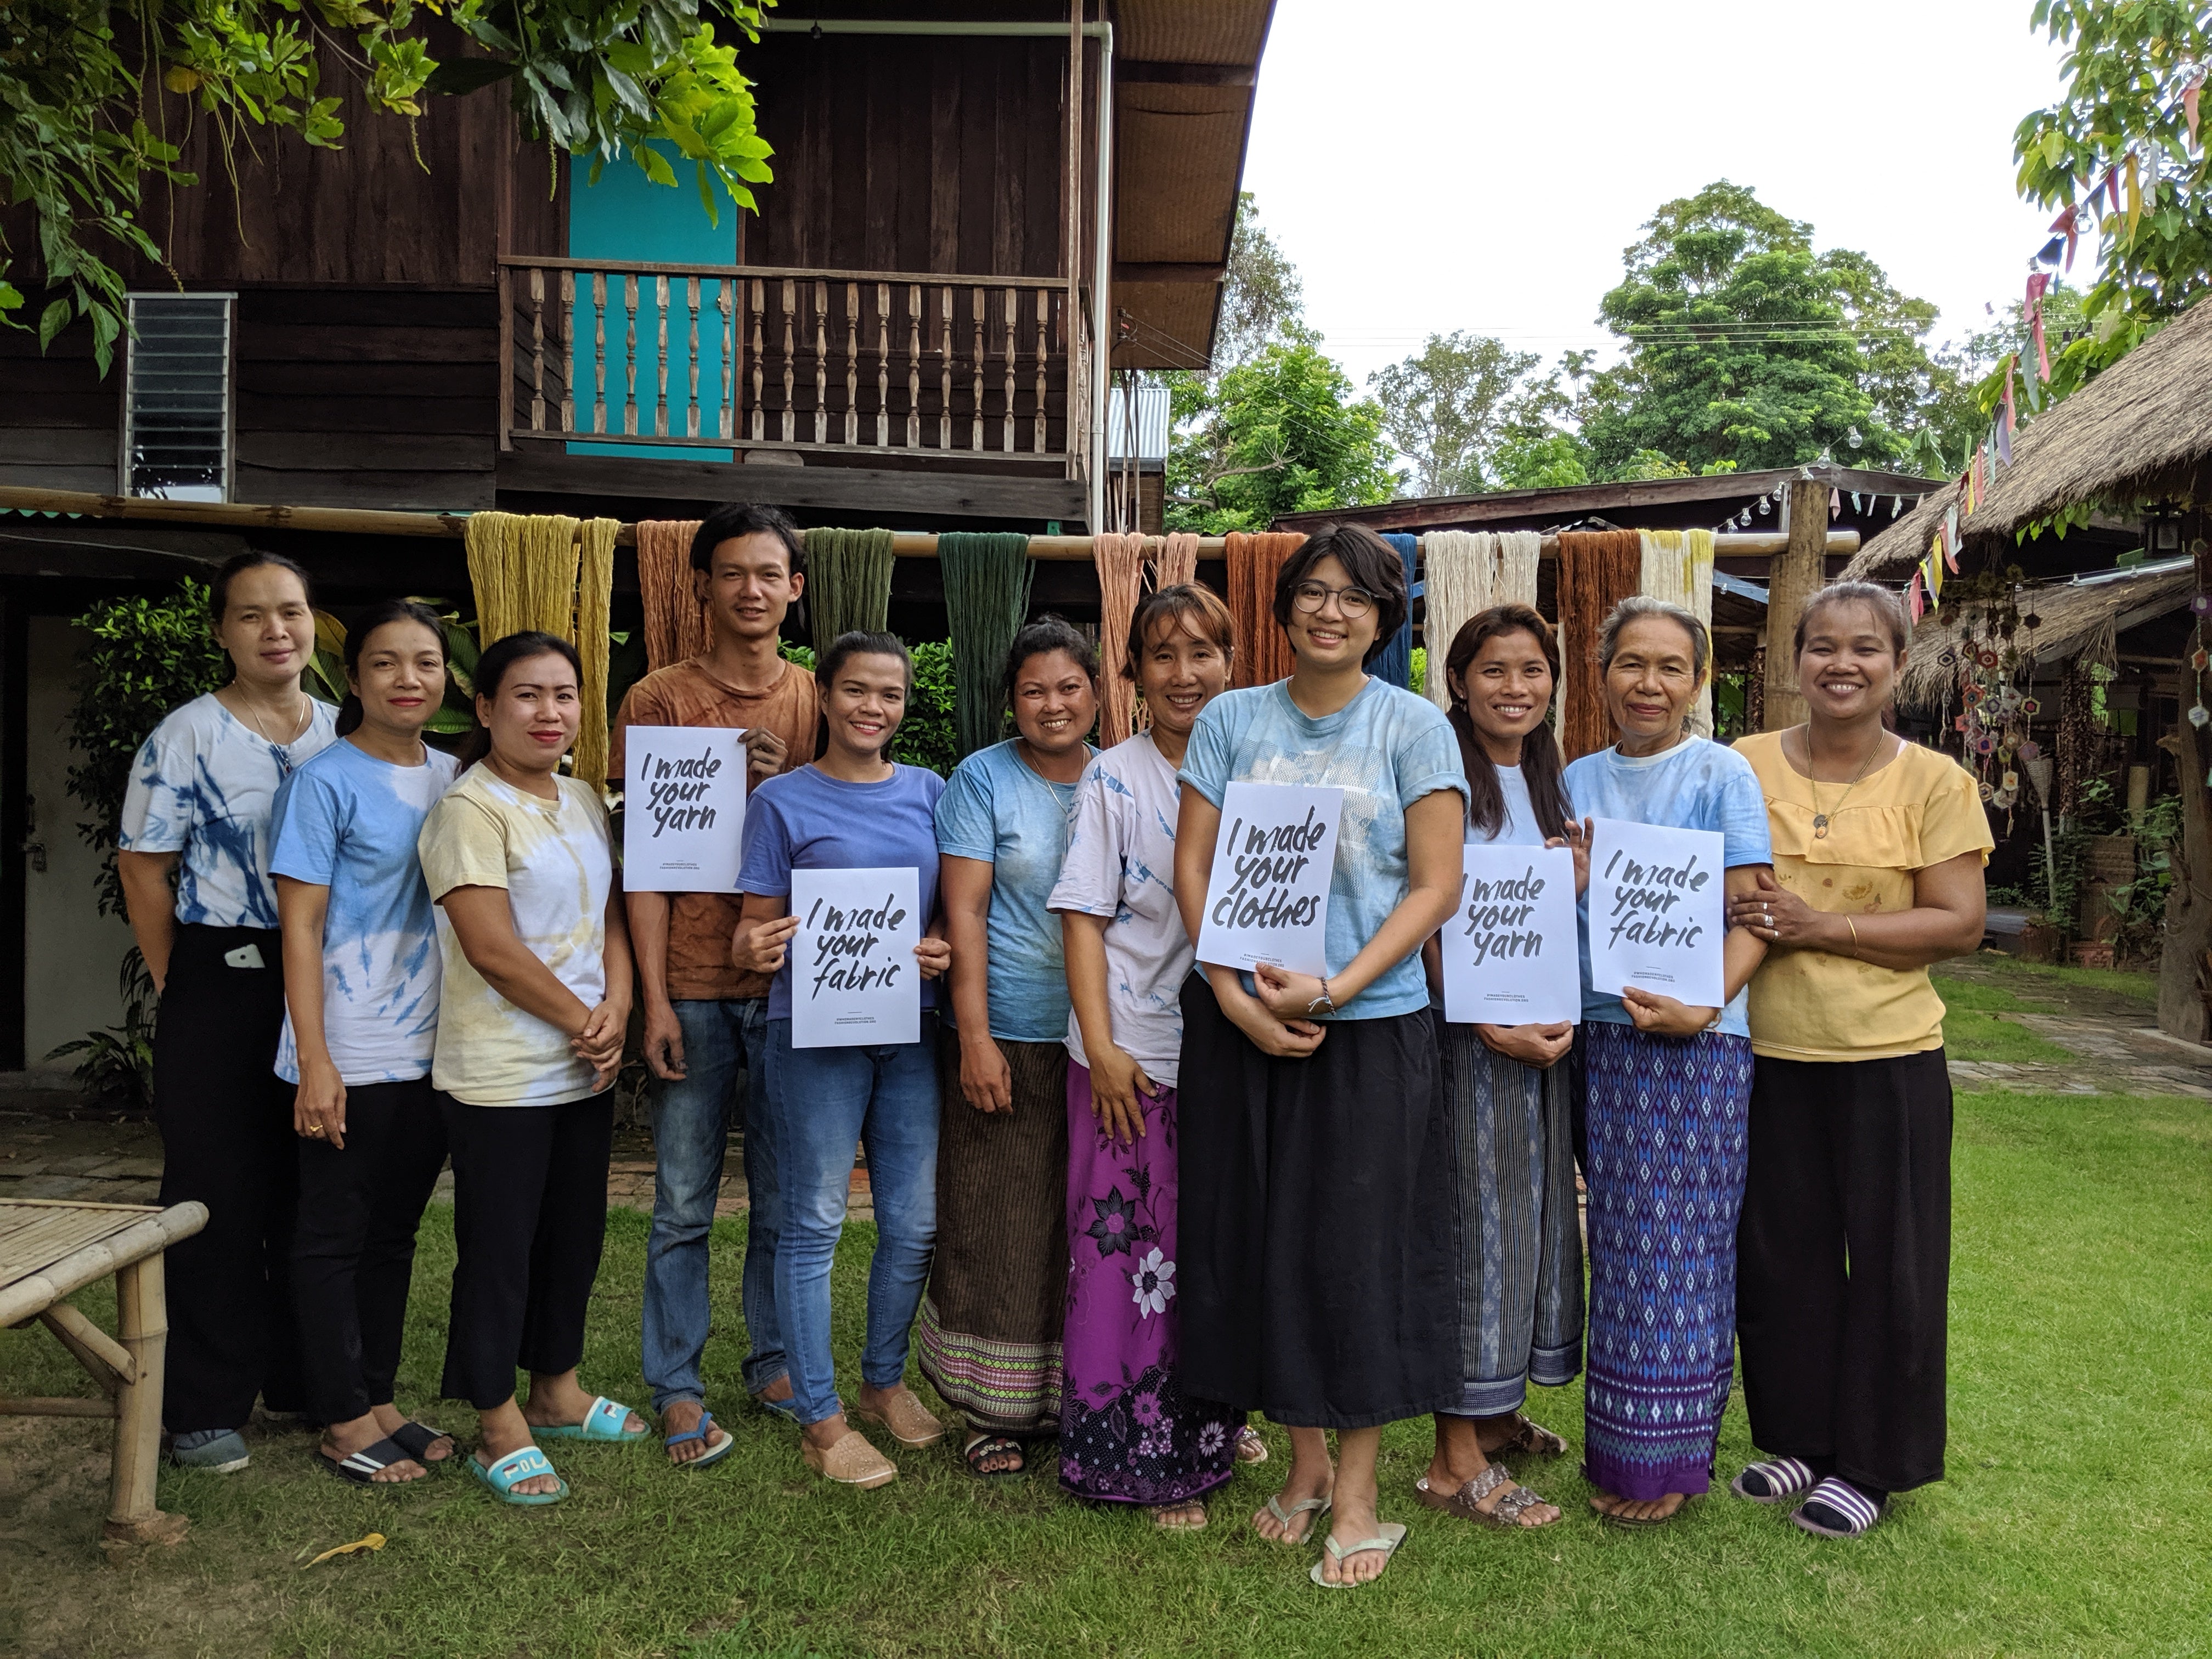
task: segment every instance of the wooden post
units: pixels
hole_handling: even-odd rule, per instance
[[[1790,483],[1787,507],[1790,523],[1786,548],[1771,563],[1766,627],[1769,646],[1765,654],[1763,730],[1781,730],[1805,720],[1807,710],[1797,680],[1791,641],[1808,599],[1824,586],[1831,486],[1817,480],[1800,479]]]
[[[136,1379],[119,1387],[112,1468],[111,1505],[104,1529],[106,1540],[116,1543],[174,1543],[182,1538],[189,1523],[185,1516],[163,1514],[156,1508],[156,1480],[160,1448],[167,1333],[164,1255],[158,1254],[119,1268],[116,1273],[119,1341],[132,1362]]]
[[[2206,1000],[2207,947],[2212,945],[2212,793],[2208,793],[2207,777],[2212,757],[2205,733],[2185,720],[2179,724],[2172,740],[2183,814],[2182,837],[2168,901],[2160,968],[2157,1024],[2160,1031],[2192,1042],[2203,1042],[2212,1024]],[[2197,511],[2183,520],[2183,544],[2193,552],[2199,591],[2212,586],[2212,514]],[[2185,680],[2185,703],[2192,687]]]

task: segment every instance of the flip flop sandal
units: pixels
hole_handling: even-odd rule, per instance
[[[762,1393],[752,1393],[750,1396],[754,1404],[764,1411],[794,1423],[798,1420],[795,1395],[781,1400],[772,1399]]]
[[[1838,1539],[1854,1539],[1863,1535],[1883,1517],[1887,1504],[1874,1502],[1848,1482],[1835,1476],[1821,1480],[1790,1519],[1802,1529],[1819,1536]]]
[[[573,1425],[532,1425],[534,1437],[616,1443],[641,1442],[649,1437],[646,1432],[629,1433],[625,1426],[632,1413],[628,1407],[605,1396],[597,1396],[580,1423]]]
[[[568,1495],[568,1484],[560,1477],[540,1449],[532,1444],[506,1455],[488,1467],[472,1455],[465,1459],[472,1474],[505,1504],[520,1506],[544,1506],[557,1504]],[[521,1494],[513,1490],[521,1480],[551,1474],[560,1482],[556,1491],[548,1493]]]
[[[1557,1457],[1565,1454],[1569,1448],[1563,1437],[1528,1419],[1525,1414],[1516,1413],[1516,1429],[1492,1450],[1486,1450],[1486,1457],[1494,1457],[1504,1453],[1517,1453],[1547,1458]]]
[[[983,1480],[1018,1479],[1026,1473],[1026,1453],[1020,1443],[1002,1437],[983,1436],[963,1448],[962,1455],[971,1472]],[[1012,1468],[986,1469],[981,1466],[985,1458],[1003,1454],[1011,1451],[1023,1457],[1023,1462]]]
[[[1517,1484],[1502,1466],[1493,1463],[1455,1491],[1445,1493],[1432,1487],[1425,1475],[1415,1482],[1415,1496],[1423,1505],[1464,1520],[1511,1531],[1535,1530],[1553,1522],[1524,1523],[1519,1516],[1528,1509],[1544,1504],[1548,1501],[1525,1486]],[[1489,1510],[1479,1507],[1480,1501],[1501,1487],[1510,1488]]]
[[[1818,1478],[1802,1461],[1787,1457],[1748,1464],[1729,1484],[1734,1495],[1752,1502],[1765,1504],[1779,1504],[1814,1487]],[[1766,1488],[1763,1492],[1752,1490],[1745,1483],[1755,1478]]]
[[[882,1425],[899,1444],[910,1449],[920,1449],[937,1443],[946,1434],[944,1423],[929,1413],[912,1391],[902,1389],[890,1396],[885,1411],[859,1409],[854,1413],[860,1421]]]
[[[1341,1568],[1346,1558],[1354,1553],[1380,1550],[1385,1556],[1385,1567],[1406,1537],[1407,1529],[1402,1523],[1378,1522],[1378,1536],[1346,1546],[1340,1546],[1332,1534],[1324,1539],[1324,1547]],[[1361,1583],[1378,1582],[1381,1573],[1371,1580],[1355,1582],[1333,1582],[1323,1577],[1323,1563],[1316,1560],[1309,1571],[1312,1583],[1328,1589],[1346,1589],[1359,1588]]]
[[[1237,1465],[1255,1466],[1267,1462],[1270,1455],[1267,1448],[1257,1431],[1248,1425],[1238,1430],[1234,1444],[1234,1457]]]
[[[679,1469],[697,1470],[714,1463],[734,1449],[734,1437],[724,1430],[720,1443],[711,1443],[700,1457],[685,1461],[672,1461],[672,1466]],[[694,1430],[664,1437],[664,1448],[670,1449],[695,1441],[707,1441],[715,1424],[712,1413],[703,1410]]]
[[[441,1463],[450,1462],[456,1449],[450,1434],[410,1419],[393,1431],[388,1439],[404,1449],[408,1455],[424,1466],[427,1470],[434,1470]],[[429,1448],[441,1439],[449,1442],[448,1456],[444,1459],[431,1459],[428,1455]]]
[[[318,1449],[315,1457],[331,1474],[354,1485],[400,1486],[412,1483],[409,1481],[380,1482],[373,1479],[376,1474],[402,1461],[421,1461],[413,1451],[398,1443],[396,1436],[383,1438],[367,1448],[341,1459],[332,1460]]]
[[[1333,1499],[1329,1498],[1315,1498],[1300,1500],[1291,1504],[1287,1512],[1280,1504],[1279,1493],[1269,1497],[1265,1506],[1267,1511],[1285,1529],[1283,1536],[1273,1541],[1292,1546],[1302,1545],[1310,1540],[1312,1529],[1331,1510]],[[1311,1513],[1316,1519],[1306,1522],[1303,1529],[1298,1529],[1297,1517]]]
[[[882,1486],[896,1477],[897,1468],[856,1430],[850,1429],[826,1450],[802,1439],[802,1455],[807,1465],[827,1480],[870,1490]]]

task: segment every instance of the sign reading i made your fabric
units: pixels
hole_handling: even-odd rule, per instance
[[[1233,781],[1226,786],[1198,951],[1200,961],[1246,969],[1261,963],[1321,976],[1328,972],[1325,951],[1327,912],[1342,807],[1342,789]]]
[[[1455,1022],[1504,1025],[1578,1022],[1581,1005],[1573,856],[1569,849],[1470,844],[1464,848],[1462,900],[1441,933],[1446,1018]]]
[[[629,890],[734,892],[739,865],[748,760],[740,729],[632,726],[625,733],[623,883]]]
[[[1595,820],[1589,896],[1589,948],[1593,990],[1616,994],[1629,986],[1699,1007],[1724,1005],[1724,839],[1718,832],[1662,828],[1598,817]]]
[[[792,871],[792,912],[800,923],[788,946],[793,1048],[912,1043],[920,1041],[921,972],[914,953],[921,936],[917,869],[895,868]]]

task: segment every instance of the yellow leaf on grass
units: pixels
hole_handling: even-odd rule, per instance
[[[338,1556],[348,1555],[364,1551],[380,1551],[386,1540],[385,1535],[380,1533],[371,1532],[363,1538],[350,1543],[334,1547],[318,1555],[306,1564],[309,1568]]]

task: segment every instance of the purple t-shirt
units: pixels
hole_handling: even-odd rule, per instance
[[[788,896],[793,869],[916,868],[923,929],[936,913],[939,862],[933,811],[945,787],[942,778],[925,769],[895,763],[893,777],[874,784],[857,784],[830,778],[811,764],[757,784],[747,802],[738,891],[763,896]],[[770,985],[768,1014],[770,1019],[791,1018],[791,963],[788,956]],[[922,981],[920,1004],[926,1012],[937,1006],[934,981]]]

